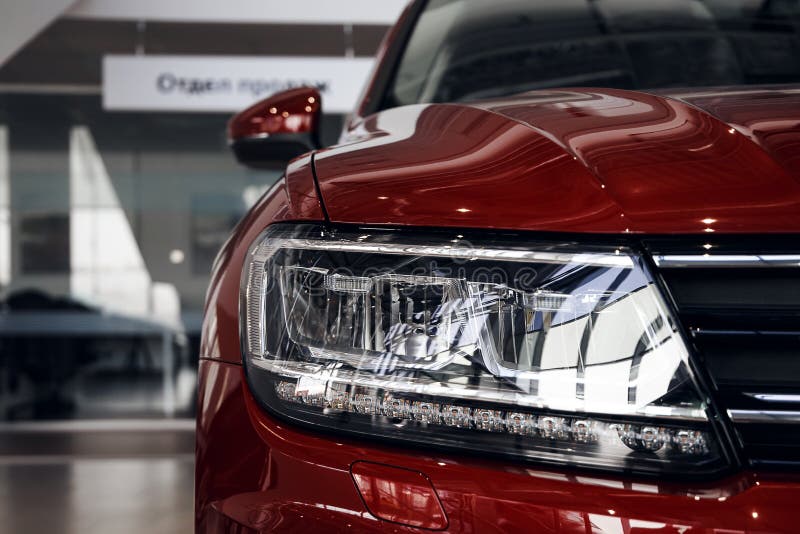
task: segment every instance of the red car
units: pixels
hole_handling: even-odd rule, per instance
[[[669,533],[800,532],[794,508],[800,500],[800,188],[800,84],[800,17],[799,2],[756,0],[494,2],[431,0],[412,3],[388,37],[369,87],[336,146],[319,148],[320,96],[314,89],[297,89],[270,97],[230,121],[231,146],[244,164],[285,166],[285,175],[243,219],[217,259],[208,295],[201,353],[196,485],[197,532],[574,532]]]

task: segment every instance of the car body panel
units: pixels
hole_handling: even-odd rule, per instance
[[[782,165],[796,180],[800,175],[800,87],[780,87],[711,89],[697,89],[671,93],[671,98],[676,98],[702,109],[730,125],[756,143]]]
[[[472,227],[565,232],[689,234],[708,233],[795,233],[800,231],[800,162],[796,149],[800,140],[800,92],[788,87],[745,91],[717,89],[685,96],[686,102],[664,95],[612,89],[570,89],[538,91],[499,100],[465,104],[431,104],[389,109],[366,118],[349,134],[348,143],[319,152],[314,163],[324,204],[333,222],[430,226]]]
[[[709,228],[721,233],[800,231],[795,145],[796,125],[758,112],[753,102],[711,97],[710,112],[699,110],[700,95],[671,97],[607,90],[547,92],[555,99],[549,103],[530,103],[545,93],[473,105],[422,105],[386,111],[369,117],[351,134],[349,143],[292,161],[286,174],[241,222],[215,262],[203,326],[197,439],[196,516],[198,532],[300,531],[311,525],[326,532],[414,532],[420,530],[381,520],[370,514],[354,483],[350,470],[353,462],[366,461],[417,471],[430,478],[447,516],[447,532],[796,532],[793,504],[800,496],[800,478],[745,471],[700,487],[641,479],[539,469],[534,465],[344,439],[288,426],[261,410],[249,393],[241,363],[238,315],[241,271],[249,246],[266,227],[275,222],[304,221],[608,233],[697,234]]]
[[[315,167],[325,205],[333,222],[396,224],[426,226],[545,229],[575,231],[588,227],[617,232],[625,230],[620,210],[602,190],[602,184],[582,165],[553,142],[524,125],[500,115],[469,106],[447,104],[410,106],[385,111],[366,119],[362,137],[356,142],[320,151],[315,158]]]
[[[446,532],[645,533],[691,533],[798,532],[794,507],[800,496],[800,477],[743,471],[702,485],[553,469],[488,457],[395,447],[383,442],[343,438],[284,424],[264,411],[249,393],[241,361],[238,315],[241,271],[249,246],[270,223],[300,221],[615,234],[800,233],[800,99],[797,88],[729,88],[678,90],[648,93],[590,88],[549,90],[471,104],[428,104],[379,111],[380,97],[421,2],[413,2],[384,41],[375,70],[339,145],[292,161],[284,178],[240,222],[215,264],[207,297],[199,374],[195,516],[197,532],[425,532],[372,516],[351,477],[352,464],[366,461],[423,473],[435,489],[448,520]],[[392,491],[414,491],[398,480]]]

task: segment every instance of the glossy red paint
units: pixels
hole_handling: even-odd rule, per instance
[[[497,114],[473,107],[447,104],[411,106],[391,109],[370,117],[362,124],[366,134],[358,142],[320,151],[316,156],[315,167],[326,209],[334,222],[346,222],[433,226],[540,229],[575,231],[591,228],[595,231],[623,232],[625,228],[621,210],[603,190],[601,182],[557,144],[525,125]]]
[[[242,403],[243,395],[240,366],[233,364],[222,365],[213,363],[209,360],[201,360],[198,375],[199,382],[196,451],[195,498],[196,532],[235,532],[224,528],[214,528],[215,515],[212,507],[218,499],[246,491],[250,488],[257,488],[263,476],[263,471],[268,468],[269,448],[258,437],[251,425],[246,411]]]
[[[241,361],[239,338],[238,313],[238,299],[240,280],[244,258],[250,245],[269,223],[283,221],[321,221],[325,219],[316,191],[312,169],[312,155],[305,155],[291,162],[287,168],[286,178],[277,182],[238,224],[233,234],[222,248],[215,262],[205,304],[200,353],[202,357],[237,362]]]
[[[800,174],[800,95],[797,90],[778,87],[754,87],[732,91],[708,89],[683,93],[673,93],[671,96],[704,110],[731,125],[735,129],[759,145],[786,169],[796,179]]]
[[[256,103],[232,117],[228,124],[228,140],[238,140],[278,134],[288,134],[307,133],[317,131],[320,120],[320,95],[318,89],[307,87],[303,87],[281,92],[274,96],[267,98]]]
[[[609,89],[566,89],[534,92],[511,98],[468,105],[442,104],[412,106],[387,110],[368,117],[351,131],[347,144],[319,152],[315,168],[325,206],[333,221],[378,224],[496,228],[527,230],[604,233],[792,233],[800,231],[800,175],[796,148],[800,142],[797,117],[800,112],[800,94],[794,89],[765,90],[746,99],[741,92],[717,90],[704,100],[699,93],[685,102],[668,96]],[[781,115],[776,102],[787,112]],[[774,106],[762,105],[772,99]]]
[[[246,389],[241,365],[205,359],[201,364],[200,417],[198,421],[197,508],[197,532],[299,532],[313,530],[321,532],[421,532],[417,529],[377,519],[362,502],[350,472],[352,465],[365,460],[426,474],[436,489],[449,522],[445,532],[630,533],[691,533],[798,532],[794,505],[800,497],[800,478],[749,473],[695,487],[658,480],[639,480],[543,470],[527,465],[500,462],[492,458],[449,455],[424,450],[412,451],[366,442],[358,442],[311,433],[281,423],[263,412]],[[408,488],[403,475],[394,480],[397,492]]]
[[[351,474],[367,509],[376,517],[383,520],[409,526],[435,530],[445,529],[448,524],[446,516],[435,490],[428,477],[420,472],[372,462],[357,461],[351,465]]]

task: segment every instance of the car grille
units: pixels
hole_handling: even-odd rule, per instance
[[[706,368],[716,390],[718,405],[728,413],[740,441],[746,460],[755,465],[800,466],[800,256],[773,250],[769,253],[722,255],[711,252],[707,255],[654,254],[657,265],[678,309],[680,319],[689,332],[699,360]]]

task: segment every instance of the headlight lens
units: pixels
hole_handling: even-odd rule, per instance
[[[251,246],[242,277],[241,328],[247,375],[253,393],[265,407],[283,417],[332,430],[429,445],[460,448],[555,463],[655,473],[674,472],[708,473],[724,466],[718,442],[708,422],[707,410],[687,364],[687,351],[653,281],[638,258],[629,248],[581,248],[569,243],[522,242],[516,239],[468,240],[455,233],[432,232],[424,236],[383,230],[328,230],[316,226],[272,226]]]

